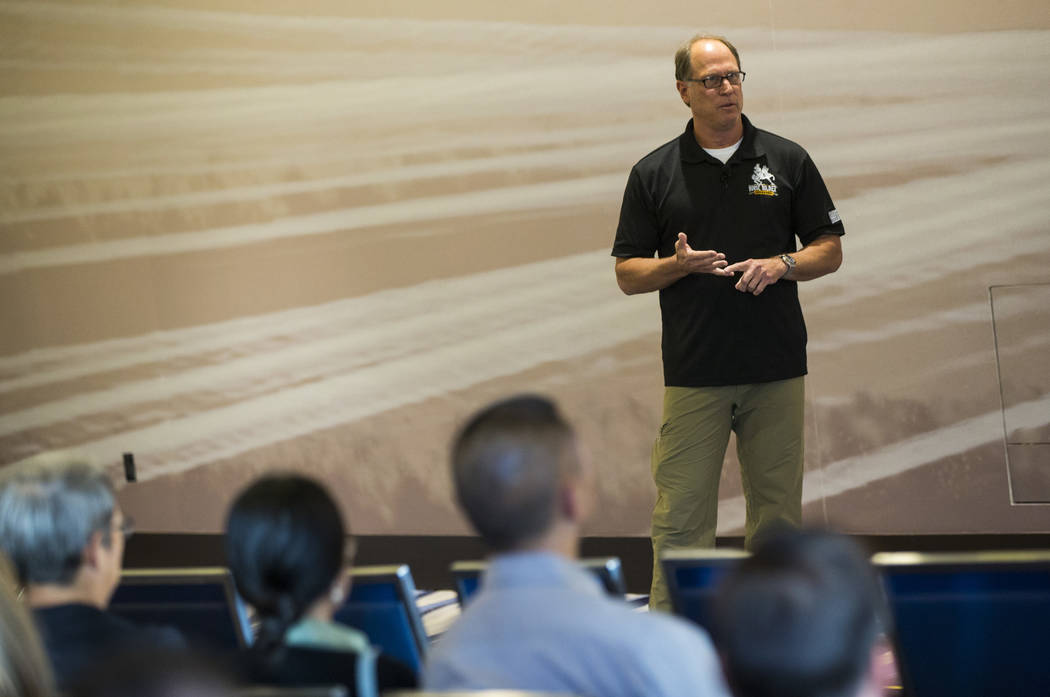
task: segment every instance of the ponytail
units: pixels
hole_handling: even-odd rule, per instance
[[[278,662],[283,654],[284,638],[290,628],[301,616],[302,610],[296,608],[294,602],[289,594],[282,594],[276,598],[271,607],[267,608],[270,612],[265,614],[260,610],[260,624],[257,636],[252,648],[266,663],[271,664]]]

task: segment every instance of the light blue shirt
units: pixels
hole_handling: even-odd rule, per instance
[[[462,615],[431,649],[422,677],[425,690],[473,689],[515,689],[563,692],[589,697],[723,697],[727,695],[716,654],[706,634],[697,627],[669,615],[634,612],[628,604],[606,595],[592,575],[571,561],[549,553],[518,553],[493,557],[480,587]]]

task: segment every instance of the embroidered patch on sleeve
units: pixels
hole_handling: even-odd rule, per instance
[[[840,222],[841,218],[836,209],[833,209],[829,211],[828,215],[831,223],[836,223]]]

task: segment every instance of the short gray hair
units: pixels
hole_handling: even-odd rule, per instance
[[[0,468],[0,547],[12,561],[22,584],[70,584],[82,562],[82,551],[96,531],[103,531],[104,544],[110,544],[110,529],[115,503],[113,486],[104,472],[82,457],[66,452],[45,454],[16,464]]]
[[[490,405],[474,415],[456,436],[452,450],[452,467],[453,481],[458,502],[485,543],[495,552],[505,552],[521,548],[544,534],[554,524],[556,500],[561,482],[580,471],[574,432],[551,399],[536,395],[519,395]]]
[[[736,47],[726,37],[715,34],[701,34],[695,35],[679,47],[675,55],[675,80],[685,80],[692,77],[691,49],[693,45],[699,41],[716,41],[724,44],[730,51],[736,61],[739,70],[741,66],[740,57]]]

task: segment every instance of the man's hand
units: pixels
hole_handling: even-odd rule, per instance
[[[726,269],[727,264],[724,254],[710,250],[701,251],[693,250],[688,244],[686,233],[680,232],[675,245],[676,257],[679,268],[686,273],[708,273],[720,276],[732,276],[733,274]]]
[[[767,259],[750,259],[727,266],[724,270],[728,276],[736,273],[740,273],[740,278],[734,287],[739,291],[756,295],[761,294],[766,287],[776,282],[787,273],[789,267],[778,257]]]

